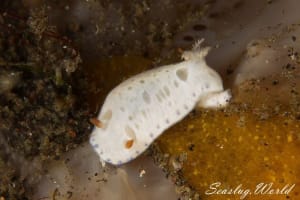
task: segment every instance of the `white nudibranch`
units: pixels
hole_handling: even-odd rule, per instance
[[[90,142],[94,149],[99,155],[101,161],[113,164],[118,165],[128,162],[135,158],[146,150],[148,146],[168,128],[182,119],[198,105],[205,108],[216,108],[226,106],[232,95],[228,89],[224,91],[222,81],[219,75],[214,70],[206,65],[205,58],[210,48],[200,49],[201,39],[194,47],[191,51],[185,51],[182,56],[186,60],[182,62],[153,69],[137,75],[123,82],[111,91],[107,96],[97,120],[101,121],[101,126],[95,126],[90,138]]]

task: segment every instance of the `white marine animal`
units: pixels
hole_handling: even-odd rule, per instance
[[[222,80],[218,74],[206,64],[205,57],[209,51],[208,47],[202,49],[200,46],[203,40],[200,40],[191,51],[184,51],[182,57],[186,60],[175,64],[167,65],[150,70],[134,76],[123,82],[112,90],[107,96],[99,114],[96,125],[93,130],[90,139],[90,143],[99,156],[102,163],[110,163],[115,165],[119,165],[130,161],[145,151],[152,142],[171,126],[181,120],[197,106],[208,108],[216,108],[226,106],[231,97],[230,90],[224,90]]]

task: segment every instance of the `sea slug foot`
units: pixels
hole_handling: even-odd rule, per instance
[[[230,100],[232,96],[231,92],[228,88],[227,90],[219,92],[213,92],[208,94],[204,97],[197,103],[197,107],[206,108],[214,108],[212,109],[222,108],[228,105]]]

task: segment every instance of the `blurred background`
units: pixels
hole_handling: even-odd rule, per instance
[[[298,11],[299,0],[230,0],[226,1],[202,0],[170,1],[146,0],[119,1],[115,0],[2,0],[0,6],[0,199],[82,199],[127,200],[178,199],[240,199],[239,195],[223,196],[217,195],[209,196],[204,193],[211,183],[221,181],[228,188],[242,183],[247,187],[254,188],[259,182],[272,182],[278,187],[288,184],[299,184],[300,163],[297,159],[300,140],[298,122],[300,114],[299,103],[299,25],[300,15]],[[229,108],[221,111],[196,110],[182,122],[168,130],[144,155],[130,163],[117,168],[112,166],[102,167],[97,156],[87,142],[92,128],[89,119],[97,115],[108,92],[119,83],[133,75],[162,65],[179,62],[182,50],[190,50],[195,41],[205,38],[204,46],[212,46],[206,62],[221,75],[226,88],[230,88],[234,96],[232,104]],[[300,189],[296,187],[290,195],[274,195],[272,199],[298,199]],[[264,199],[266,196],[249,196],[248,199]]]

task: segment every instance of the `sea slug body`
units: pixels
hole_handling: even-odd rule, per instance
[[[186,61],[153,69],[137,75],[123,82],[115,88],[108,94],[97,119],[101,122],[101,126],[95,126],[90,138],[90,143],[98,154],[103,163],[107,162],[115,165],[119,165],[130,161],[135,158],[146,150],[148,146],[168,128],[182,119],[197,106],[208,108],[216,108],[226,106],[231,97],[230,90],[224,90],[221,78],[214,70],[206,65],[205,58],[210,48],[200,49],[201,39],[194,47],[191,51],[184,52],[182,56]]]

